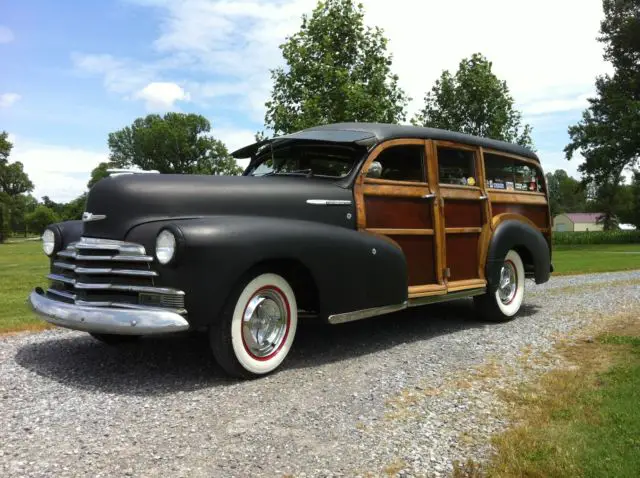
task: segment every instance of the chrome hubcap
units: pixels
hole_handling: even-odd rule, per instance
[[[512,302],[517,292],[517,273],[514,264],[510,261],[506,261],[501,268],[499,285],[498,290],[499,297],[503,304],[508,304]]]
[[[268,357],[279,349],[285,338],[288,327],[287,306],[281,294],[274,290],[266,289],[253,296],[246,307],[244,312],[242,329],[243,339],[246,349],[254,356],[260,358]]]

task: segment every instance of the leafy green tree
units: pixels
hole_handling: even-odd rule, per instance
[[[501,81],[492,71],[492,64],[480,52],[460,61],[458,71],[453,75],[447,70],[443,71],[440,77],[430,91],[426,94],[424,108],[413,118],[412,124],[444,129],[520,144],[532,148],[531,126],[522,124],[521,113],[514,108],[514,101],[505,81]]]
[[[207,134],[211,128],[210,122],[201,115],[177,113],[171,112],[162,116],[154,114],[135,120],[132,125],[109,134],[108,143],[111,152],[109,162],[119,168],[124,168],[136,166],[145,170],[156,170],[162,173],[195,174],[236,175],[242,171],[221,141],[215,139]]]
[[[108,162],[101,162],[97,167],[93,169],[91,173],[91,177],[87,185],[87,188],[90,189],[99,181],[109,176],[108,169],[116,169],[118,165]]]
[[[549,195],[549,202],[552,216],[563,213],[584,212],[587,210],[587,192],[580,182],[567,174],[565,170],[559,169],[551,173],[547,173],[546,176]]]
[[[11,217],[9,205],[8,206],[9,199],[8,195],[0,192],[0,244],[4,242],[7,239],[11,232],[11,228],[10,223]]]
[[[364,26],[364,11],[362,5],[356,5],[353,0],[327,0],[318,2],[310,17],[303,15],[300,30],[289,38],[280,46],[287,68],[276,68],[270,72],[274,83],[270,99],[266,104],[265,124],[276,134],[289,133],[320,124],[349,121],[398,123],[405,120],[405,109],[409,99],[398,85],[398,77],[391,72],[392,58],[387,52],[387,41],[380,28],[372,28]]]
[[[28,227],[25,219],[27,214],[34,211],[38,205],[36,198],[31,195],[22,194],[17,196],[16,196],[9,201],[11,214],[10,223],[11,230],[15,233],[24,233],[25,237],[28,233]]]
[[[86,201],[87,197],[87,193],[83,193],[83,194],[69,202],[63,205],[61,216],[61,219],[65,221],[68,220],[78,220],[82,218],[82,215],[85,210]]]
[[[640,0],[602,0],[605,17],[601,24],[599,41],[605,45],[604,58],[613,65],[613,74],[600,76],[595,80],[596,96],[589,99],[589,107],[583,112],[581,121],[577,124],[569,127],[570,142],[565,148],[566,157],[570,160],[576,152],[580,152],[586,161],[578,167],[582,175],[582,181],[586,183],[592,182],[609,196],[615,195],[622,172],[627,168],[635,168],[639,166],[640,154]]]
[[[39,205],[34,211],[26,215],[26,221],[30,231],[42,234],[48,225],[59,222],[60,218],[56,212],[49,208],[43,205]]]
[[[7,163],[11,151],[13,147],[12,143],[8,139],[8,134],[5,130],[0,133],[0,165]]]

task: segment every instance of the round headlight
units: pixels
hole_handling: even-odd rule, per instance
[[[50,229],[46,229],[42,236],[42,244],[44,253],[48,256],[50,256],[54,253],[55,249],[56,243],[55,233]]]
[[[156,242],[156,256],[159,262],[164,265],[168,264],[173,258],[175,254],[176,248],[176,239],[173,233],[167,230],[163,230],[158,234]]]

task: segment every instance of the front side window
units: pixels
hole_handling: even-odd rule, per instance
[[[387,148],[378,155],[370,165],[367,173],[367,177],[398,181],[426,182],[426,175],[424,169],[424,145],[401,145]]]
[[[307,142],[295,143],[279,145],[268,145],[258,153],[258,157],[248,171],[246,175],[255,176],[295,175],[306,176],[316,176],[338,178],[342,178],[348,175],[356,163],[362,156],[363,151],[358,148],[336,144],[311,144]]]
[[[440,184],[447,184],[471,186],[477,186],[477,180],[475,166],[475,155],[473,151],[444,147],[438,147],[437,149],[439,172],[439,180]]]

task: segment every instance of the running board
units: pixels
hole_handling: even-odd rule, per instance
[[[332,315],[328,317],[328,322],[335,325],[387,314],[400,311],[408,308],[413,307],[465,298],[481,295],[486,292],[486,287],[453,292],[446,294],[436,295],[414,298],[399,304],[385,306]]]

